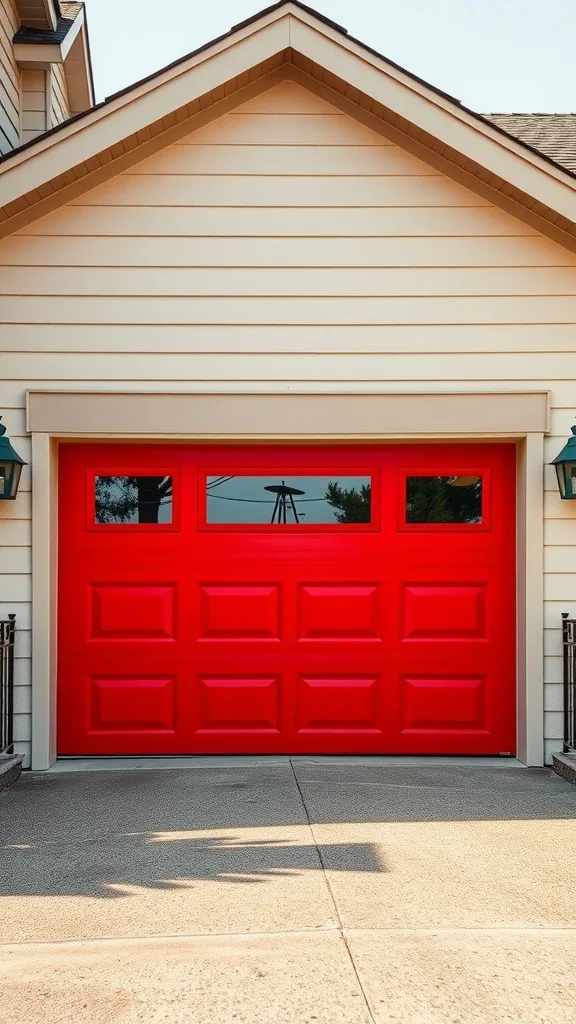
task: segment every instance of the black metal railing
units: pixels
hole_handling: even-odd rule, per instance
[[[570,619],[567,613],[562,613],[563,672],[564,708],[564,752],[576,753],[576,619]]]
[[[14,685],[14,655],[15,615],[8,615],[8,620],[0,620],[0,755],[13,753]]]

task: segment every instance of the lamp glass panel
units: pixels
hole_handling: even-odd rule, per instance
[[[0,499],[10,499],[15,498],[21,473],[22,466],[18,463],[7,462],[0,463]]]

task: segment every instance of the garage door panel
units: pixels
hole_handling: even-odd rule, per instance
[[[70,754],[255,753],[494,753],[514,751],[514,505],[496,481],[509,480],[514,464],[514,448],[504,445],[466,445],[322,447],[143,445],[62,445],[60,454],[59,751]],[[423,474],[427,463],[437,478],[413,494],[412,517],[432,516],[446,522],[406,524],[404,489],[408,470]],[[474,522],[478,496],[463,500],[478,478],[491,481],[483,491],[482,522]],[[287,485],[296,503],[271,521],[271,507]],[[169,469],[171,509],[161,513],[153,487],[165,488]],[[95,523],[96,473],[99,477],[99,521]],[[209,516],[203,492],[211,488]],[[155,468],[152,485],[145,467]]]
[[[254,673],[245,674],[233,673],[198,677],[199,712],[196,733],[230,734],[249,732],[253,734],[267,733],[279,736],[282,730],[282,678],[276,674],[258,674]]]
[[[435,650],[449,649],[457,656],[458,647],[468,650],[471,657],[482,653],[483,648],[500,652],[510,646],[510,630],[515,628],[510,614],[514,607],[513,566],[505,573],[501,563],[497,571],[491,571],[484,565],[467,567],[467,573],[444,572],[444,578],[432,571],[406,576],[397,580],[395,634],[403,650],[418,649],[426,650],[433,657]]]
[[[367,640],[381,641],[383,622],[382,616],[381,585],[377,582],[367,582],[335,580],[299,584],[297,593],[298,613],[298,637],[299,641],[328,640],[336,641]]]
[[[475,672],[446,673],[429,671],[423,674],[411,673],[402,673],[400,683],[401,733],[434,732],[460,733],[464,731],[488,733],[487,708],[487,674]]]
[[[177,636],[176,613],[178,588],[176,583],[163,584],[155,583],[133,582],[129,584],[114,583],[89,585],[89,621],[88,640],[109,640],[114,639],[137,640],[149,639],[175,641]]]
[[[201,609],[200,632],[200,640],[255,640],[279,642],[282,638],[281,619],[282,594],[280,584],[257,581],[244,582],[238,581],[234,583],[203,583],[199,584]]]
[[[366,733],[382,733],[381,722],[381,680],[379,675],[333,673],[325,675],[300,675],[297,680],[296,697],[296,726],[298,735],[355,733],[359,735]]]
[[[87,685],[89,690],[87,703],[88,713],[87,730],[89,734],[124,734],[149,732],[175,734],[177,730],[177,677],[173,675],[147,675],[141,674],[123,675],[116,673],[112,675],[93,675],[88,678]]]
[[[430,582],[402,583],[400,600],[402,629],[401,636],[403,640],[450,640],[487,639],[486,598],[487,583],[474,581],[458,582]]]

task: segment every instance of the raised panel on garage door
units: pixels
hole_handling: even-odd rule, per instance
[[[293,753],[512,753],[514,749],[514,505],[508,490],[514,474],[514,447],[506,445],[350,446],[61,445],[58,694],[59,750],[62,754]]]

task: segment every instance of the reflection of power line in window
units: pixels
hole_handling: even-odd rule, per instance
[[[210,497],[219,500],[248,503],[271,504],[275,504],[274,500],[241,498],[222,495],[210,494]],[[317,498],[295,499],[297,505],[306,502],[324,502],[326,501],[325,497]]]
[[[220,500],[224,500],[248,503],[271,504],[275,504],[274,500],[266,499],[255,499],[245,498],[223,495],[218,495],[210,493],[210,497],[216,498]],[[231,480],[237,479],[235,475],[222,475],[211,479],[207,479],[206,491],[211,492],[216,488],[221,486]],[[299,504],[303,502],[319,502],[326,501],[326,495],[316,498],[295,498],[295,502]]]
[[[219,486],[235,478],[232,474],[228,476],[223,476],[217,477],[207,482],[207,491],[211,489]]]

